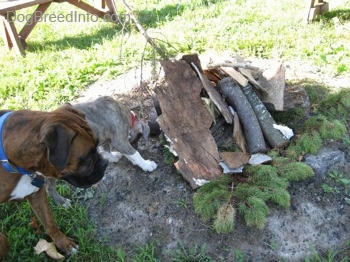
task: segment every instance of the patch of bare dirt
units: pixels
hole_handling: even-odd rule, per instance
[[[321,186],[325,178],[325,174],[317,174],[312,178],[303,182],[291,184],[290,190],[292,201],[290,208],[272,207],[266,227],[262,230],[246,226],[243,218],[238,214],[235,225],[234,231],[226,235],[219,235],[214,232],[209,224],[203,223],[199,216],[195,214],[192,202],[192,196],[194,192],[173,166],[169,166],[164,163],[164,156],[159,137],[151,137],[149,146],[140,143],[138,148],[143,158],[157,161],[158,167],[153,173],[146,173],[123,158],[117,163],[110,163],[105,176],[96,189],[94,197],[85,201],[92,221],[96,224],[100,241],[105,240],[116,248],[120,247],[130,252],[137,246],[142,246],[152,243],[156,246],[156,257],[162,261],[170,261],[171,252],[179,248],[179,243],[183,243],[187,248],[206,246],[206,254],[216,261],[235,261],[235,253],[238,251],[244,255],[244,261],[302,261],[312,254],[311,248],[318,250],[338,249],[350,235],[350,205],[346,204],[342,193],[324,193]],[[130,107],[138,110],[148,119],[152,108],[152,100],[150,95],[140,89],[139,71],[132,71],[112,81],[95,83],[83,95],[78,101],[93,99],[100,95],[110,95],[125,102]],[[332,151],[337,150],[343,153],[344,158],[338,162],[334,159],[329,159],[331,168],[338,167],[350,177],[350,153],[348,147],[334,142],[326,146]],[[144,72],[144,79],[150,79],[150,73]],[[316,70],[312,75],[318,78]]]

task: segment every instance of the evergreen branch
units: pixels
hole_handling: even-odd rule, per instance
[[[280,174],[280,176],[285,178],[289,181],[299,181],[304,180],[314,175],[314,172],[312,168],[306,164],[301,162],[294,162],[278,166],[278,170]]]
[[[218,234],[224,234],[229,232],[233,230],[234,224],[236,211],[233,207],[229,201],[219,208],[216,217],[214,221],[213,226],[215,230]]]
[[[275,188],[271,194],[271,201],[275,202],[274,203],[286,208],[290,206],[290,196],[289,192],[285,189],[279,188]]]
[[[317,154],[318,150],[321,148],[323,142],[322,141],[320,134],[316,131],[312,131],[312,133],[308,134],[309,133],[304,134],[297,142],[300,147],[301,148],[307,153],[313,154]]]
[[[345,136],[346,132],[346,128],[344,124],[342,124],[339,120],[335,120],[331,122],[330,121],[326,121],[320,128],[319,131],[322,138],[327,139],[332,139],[337,140]]]
[[[196,192],[193,197],[194,206],[195,210],[196,213],[200,214],[204,221],[208,221],[215,216],[215,215],[217,211],[223,204],[223,203],[227,202],[231,199],[231,195],[230,191],[229,191],[226,186],[226,189],[220,188],[215,188],[210,192]]]
[[[255,186],[250,185],[245,183],[240,183],[235,189],[234,194],[235,198],[236,198],[241,201],[244,201],[251,196],[253,196],[265,200],[269,199],[269,194],[266,192]]]
[[[249,226],[256,226],[261,229],[265,226],[267,216],[269,212],[269,209],[265,202],[262,199],[258,198],[252,196],[252,197],[247,198],[245,203],[240,203],[238,208],[239,212],[243,214],[245,218],[246,224]]]

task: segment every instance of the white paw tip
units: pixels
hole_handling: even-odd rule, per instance
[[[75,247],[77,248],[73,247],[71,250],[71,254],[77,254],[79,246]]]

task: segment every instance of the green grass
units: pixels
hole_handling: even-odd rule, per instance
[[[318,67],[322,73],[333,75],[350,76],[350,32],[345,30],[350,27],[350,4],[349,0],[339,8],[325,14],[311,24],[303,26],[304,1],[230,0],[185,0],[175,1],[135,0],[130,3],[142,24],[151,36],[157,39],[157,43],[166,47],[169,56],[195,51],[201,53],[212,50],[238,53],[245,57],[255,57],[291,60],[311,64]],[[118,11],[124,23],[116,25],[102,21],[82,23],[65,23],[51,22],[39,23],[27,39],[28,49],[24,58],[5,51],[0,40],[0,104],[2,108],[18,109],[23,108],[50,110],[65,102],[70,101],[79,96],[88,85],[100,79],[111,79],[140,64],[143,59],[150,62],[154,57],[154,53],[134,25],[125,21],[125,11],[121,1],[116,1]],[[70,257],[67,261],[106,261],[110,260],[124,261],[126,256],[134,258],[153,255],[152,245],[140,248],[133,254],[125,255],[121,249],[111,249],[107,243],[99,243],[96,239],[96,228],[89,221],[86,209],[73,204],[73,208],[68,210],[52,207],[57,222],[64,232],[77,238],[80,248],[78,255]],[[48,261],[44,254],[33,258],[33,247],[41,237],[47,238],[46,234],[36,235],[28,225],[34,215],[26,203],[12,203],[0,205],[0,230],[9,236],[12,249],[6,261],[27,261]],[[80,11],[66,3],[53,3],[48,10],[49,14],[66,14],[72,11]],[[315,95],[310,98],[319,101],[320,89],[312,89],[313,83],[307,91]],[[346,112],[326,110],[329,114],[347,116]],[[338,18],[343,28],[335,27],[333,21],[334,16]],[[338,97],[334,96],[334,100],[340,103],[344,96]],[[31,10],[20,10],[17,14],[26,14]],[[18,27],[24,23],[17,22]]]
[[[309,25],[302,24],[304,6],[302,1],[254,1],[186,0],[175,3],[169,0],[161,1],[133,1],[132,5],[142,24],[148,31],[151,36],[157,38],[159,44],[166,42],[169,56],[179,53],[196,51],[200,53],[211,50],[239,53],[244,57],[254,56],[268,58],[303,61],[316,65],[324,72],[334,75],[350,75],[350,35],[346,30],[336,33],[332,17],[338,17],[342,25],[350,27],[349,14],[350,1],[346,2],[341,8],[331,12]],[[0,106],[10,108],[28,108],[51,109],[65,101],[76,98],[87,85],[99,79],[109,79],[123,73],[128,69],[140,65],[145,46],[145,39],[132,24],[126,22],[122,25],[116,25],[99,20],[95,22],[68,23],[47,21],[37,25],[27,39],[28,48],[26,58],[15,56],[0,49],[1,59],[0,63],[1,93]],[[72,11],[82,12],[67,3],[54,3],[46,13],[51,14],[68,14]],[[121,20],[125,20],[125,11],[121,1],[116,1]],[[153,57],[152,50],[147,46],[144,59],[148,60]],[[22,10],[17,14],[27,14],[29,10]],[[18,29],[23,24],[18,21]]]

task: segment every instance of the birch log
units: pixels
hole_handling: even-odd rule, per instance
[[[290,142],[279,130],[274,128],[273,125],[277,123],[275,121],[265,106],[257,95],[253,89],[251,84],[247,84],[249,85],[242,87],[242,90],[250,104],[259,122],[262,131],[266,139],[272,148],[280,148],[285,146]]]
[[[245,134],[246,140],[248,147],[249,153],[253,154],[261,152],[266,152],[267,150],[263,134],[261,129],[257,118],[250,104],[245,95],[238,84],[230,77],[227,77],[218,82],[217,86],[219,90],[224,96],[226,100],[230,105],[234,107],[242,123],[243,129]]]

